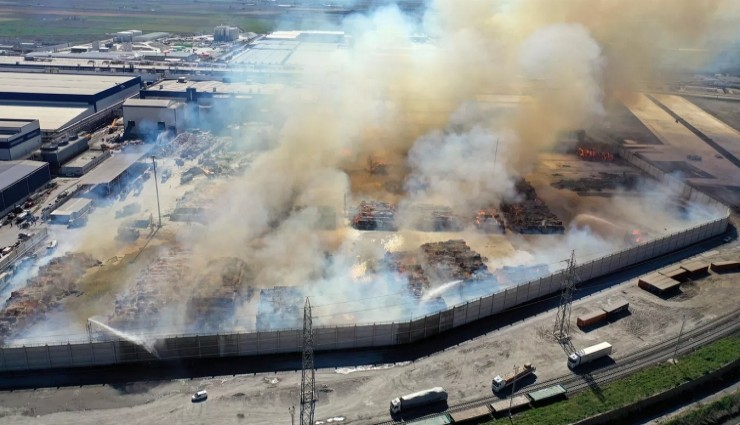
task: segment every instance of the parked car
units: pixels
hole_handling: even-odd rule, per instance
[[[205,390],[201,390],[192,395],[191,400],[193,403],[203,401],[207,399],[207,391]]]

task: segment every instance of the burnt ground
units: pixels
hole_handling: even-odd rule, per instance
[[[0,393],[2,422],[9,424],[46,423],[64,424],[144,423],[234,423],[241,424],[288,423],[290,406],[297,405],[301,374],[296,370],[286,371],[144,382],[135,384],[98,385],[28,390]],[[316,419],[344,416],[345,423],[364,424],[388,419],[388,403],[391,397],[440,384],[450,392],[450,405],[490,395],[490,378],[529,361],[537,367],[535,382],[550,379],[568,373],[562,348],[547,336],[554,319],[554,310],[550,309],[531,318],[497,327],[483,335],[448,349],[426,353],[421,343],[416,356],[406,362],[372,367],[325,367],[317,370],[316,378],[319,400],[316,409]],[[621,357],[678,333],[683,316],[689,329],[736,310],[740,289],[733,274],[713,275],[683,286],[675,297],[662,299],[638,288],[634,278],[612,287],[595,292],[574,302],[572,317],[618,297],[630,301],[630,313],[612,322],[588,331],[580,331],[573,324],[573,340],[577,348],[607,340],[614,345],[613,360],[618,362]],[[734,242],[700,255],[703,260],[740,258],[740,246]],[[205,403],[191,404],[189,395],[199,389],[208,389],[210,398]],[[329,354],[317,353],[317,364],[324,366]],[[351,356],[362,357],[359,353],[346,353],[344,361],[352,364]],[[376,363],[377,359],[367,355],[365,361]]]

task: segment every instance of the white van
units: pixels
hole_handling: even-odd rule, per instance
[[[196,392],[191,398],[192,403],[193,402],[198,402],[203,401],[207,399],[207,391],[203,390],[200,391]]]
[[[50,250],[54,250],[57,246],[58,243],[57,240],[52,240],[48,243],[47,248],[47,250],[52,251]]]

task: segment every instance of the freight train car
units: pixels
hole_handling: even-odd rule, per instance
[[[478,423],[483,420],[487,420],[492,417],[492,413],[488,405],[484,406],[473,407],[456,412],[450,414],[454,424]]]

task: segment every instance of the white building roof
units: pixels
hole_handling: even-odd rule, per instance
[[[21,161],[4,161],[0,162],[0,190],[4,189],[16,183],[41,168],[46,167],[48,163],[36,161],[25,160]]]
[[[55,210],[50,214],[53,216],[70,216],[83,210],[89,206],[92,202],[92,200],[88,198],[72,198],[66,202],[59,208]]]
[[[123,107],[140,107],[163,108],[168,108],[176,106],[180,103],[170,99],[151,99],[129,98],[124,102]]]
[[[0,92],[13,93],[48,94],[87,95],[94,95],[118,85],[130,81],[133,77],[128,77],[101,75],[59,74],[35,73],[20,73],[11,72],[0,75]]]
[[[0,116],[6,119],[35,119],[39,120],[39,124],[42,131],[54,131],[66,127],[75,121],[84,117],[89,113],[91,108],[87,107],[38,106],[28,105],[0,105]]]

